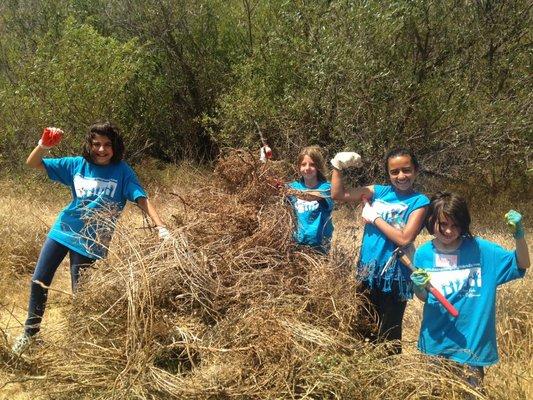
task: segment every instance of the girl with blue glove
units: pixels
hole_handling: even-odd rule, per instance
[[[28,313],[23,334],[16,339],[12,349],[13,353],[20,355],[28,348],[39,331],[46,304],[48,288],[58,267],[66,255],[69,253],[72,290],[75,291],[80,272],[105,256],[115,223],[128,200],[136,203],[152,220],[158,230],[160,238],[165,239],[170,237],[170,233],[165,227],[130,166],[123,161],[124,147],[123,141],[117,127],[109,121],[93,124],[88,130],[81,157],[43,158],[50,148],[58,144],[61,140],[63,132],[57,128],[46,128],[39,142],[26,161],[27,165],[46,172],[49,178],[69,187],[72,195],[72,201],[59,214],[42,248],[32,277]]]
[[[365,202],[362,213],[365,225],[356,276],[361,280],[371,308],[370,318],[378,325],[378,336],[369,333],[370,339],[380,342],[394,341],[390,347],[390,353],[396,354],[401,352],[402,322],[407,300],[412,298],[412,287],[409,270],[401,264],[397,256],[397,249],[410,247],[422,228],[429,199],[414,189],[414,183],[419,170],[419,164],[412,151],[402,148],[397,148],[390,151],[385,158],[384,169],[390,181],[389,185],[377,185],[363,186],[348,190],[343,187],[342,172],[345,168],[361,166],[361,158],[356,152],[340,152],[330,161],[333,167],[332,180],[332,196],[335,201],[358,203]]]
[[[484,367],[494,364],[498,361],[496,338],[495,306],[497,287],[512,280],[523,277],[530,264],[529,254],[521,216],[518,212],[511,210],[505,216],[506,221],[512,230],[516,245],[515,251],[509,251],[496,244],[472,235],[470,231],[470,214],[465,200],[456,194],[448,192],[439,192],[432,197],[426,222],[427,229],[434,239],[420,246],[415,253],[414,264],[419,269],[413,273],[411,278],[415,287],[415,295],[425,302],[418,344],[420,351],[429,355],[443,357],[458,363],[464,373],[465,378],[472,386],[479,386],[484,376]],[[430,278],[432,283],[459,312],[459,316],[454,319],[446,311],[425,288]]]
[[[297,166],[300,178],[288,184],[289,188],[294,190],[292,195],[288,197],[296,217],[296,228],[293,237],[298,244],[310,247],[322,253],[328,253],[330,248],[333,229],[331,214],[334,206],[331,196],[331,185],[326,178],[328,171],[320,147],[316,146],[311,146],[303,148],[297,159]]]

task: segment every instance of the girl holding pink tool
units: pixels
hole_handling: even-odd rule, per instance
[[[484,375],[483,367],[497,363],[498,357],[496,338],[495,307],[497,286],[524,276],[526,270],[530,265],[529,253],[522,223],[522,217],[518,212],[511,210],[505,216],[507,224],[511,227],[515,239],[516,249],[510,252],[496,244],[472,235],[470,231],[471,220],[466,201],[458,195],[448,192],[439,192],[432,197],[425,226],[435,239],[422,245],[415,253],[414,264],[419,269],[411,274],[416,296],[425,302],[418,346],[423,353],[446,358],[459,364],[462,376],[473,386],[480,386]],[[448,313],[427,290],[430,277],[431,282],[458,311],[459,315],[455,318]]]

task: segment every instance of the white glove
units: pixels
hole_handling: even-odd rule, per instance
[[[166,227],[162,226],[159,226],[155,228],[158,230],[158,235],[160,239],[165,240],[169,239],[172,237],[169,231]]]
[[[366,202],[362,210],[362,216],[366,223],[369,223],[374,224],[375,220],[380,216],[376,211],[370,204],[370,203]]]
[[[267,159],[271,159],[272,157],[272,151],[268,145],[265,145],[261,147],[260,152],[260,160],[262,163],[266,163]]]
[[[333,167],[338,170],[342,170],[346,168],[353,167],[359,167],[362,165],[361,158],[359,154],[354,152],[341,152],[336,154],[330,162]]]

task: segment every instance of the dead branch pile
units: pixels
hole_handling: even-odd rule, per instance
[[[272,163],[261,165],[247,152],[233,151],[222,158],[215,171],[215,183],[191,193],[175,192],[183,210],[173,231],[174,239],[162,243],[133,234],[122,225],[117,228],[109,257],[84,276],[79,290],[68,309],[65,325],[50,333],[46,346],[35,353],[32,359],[49,378],[41,383],[43,392],[55,399],[82,395],[92,399],[197,399],[368,398],[395,399],[410,396],[416,389],[429,395],[436,379],[445,380],[446,374],[427,371],[419,360],[411,358],[385,358],[382,350],[367,345],[357,332],[368,329],[359,318],[360,303],[350,265],[335,262],[343,257],[327,257],[293,247],[290,239],[293,228],[291,211],[270,181],[288,178],[282,168]],[[458,387],[448,382],[442,384],[443,394]]]

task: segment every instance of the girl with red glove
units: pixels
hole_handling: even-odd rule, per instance
[[[28,313],[23,334],[16,339],[12,351],[17,355],[22,354],[29,346],[39,331],[47,299],[47,290],[59,265],[68,253],[70,261],[72,291],[75,291],[80,272],[92,264],[98,259],[105,257],[115,223],[128,200],[136,203],[152,220],[158,229],[160,238],[165,239],[170,236],[131,167],[123,161],[124,143],[117,127],[109,122],[97,122],[89,128],[81,157],[42,158],[50,148],[57,145],[61,140],[63,133],[59,128],[46,128],[38,144],[29,156],[26,162],[28,166],[45,171],[49,178],[70,187],[73,199],[59,214],[44,243],[32,277]]]

